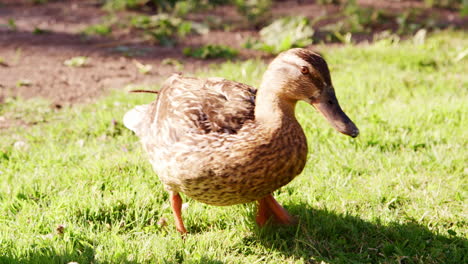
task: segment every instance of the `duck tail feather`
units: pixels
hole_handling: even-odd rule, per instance
[[[147,90],[137,89],[135,90],[130,90],[129,93],[149,93],[158,94],[159,92],[160,91],[151,90]]]
[[[124,126],[133,131],[138,135],[141,129],[142,122],[144,119],[148,110],[149,106],[150,105],[139,105],[129,111],[124,115],[123,120]]]

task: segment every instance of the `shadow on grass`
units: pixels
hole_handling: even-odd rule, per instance
[[[319,263],[323,261],[330,263],[458,263],[468,263],[468,240],[455,234],[446,236],[434,233],[424,226],[411,222],[402,224],[393,222],[384,225],[377,219],[371,222],[359,218],[355,216],[338,214],[325,210],[316,210],[305,204],[289,205],[287,208],[291,214],[298,216],[299,222],[298,226],[284,227],[268,227],[264,229],[256,229],[255,235],[245,238],[245,243],[259,242],[268,249],[279,252],[288,257],[302,258],[308,263]]]

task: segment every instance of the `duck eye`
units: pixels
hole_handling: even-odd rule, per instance
[[[305,66],[302,66],[301,69],[301,73],[305,75],[308,74],[309,74],[309,68]]]

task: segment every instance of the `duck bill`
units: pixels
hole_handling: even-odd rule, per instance
[[[330,123],[337,131],[346,135],[353,137],[357,137],[359,133],[359,130],[349,117],[344,113],[339,104],[333,89],[331,89],[321,94],[320,98],[314,102],[313,100],[311,103]]]

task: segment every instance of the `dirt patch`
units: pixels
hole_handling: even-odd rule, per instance
[[[121,88],[129,84],[157,84],[172,73],[182,70],[173,65],[162,63],[167,58],[175,59],[183,63],[183,73],[191,73],[211,64],[219,62],[219,60],[199,60],[185,57],[182,53],[183,46],[194,46],[210,43],[224,44],[243,43],[243,38],[252,33],[214,31],[204,36],[191,36],[175,47],[162,47],[142,40],[133,34],[119,34],[108,37],[87,37],[79,33],[86,27],[100,22],[100,18],[107,14],[93,1],[62,1],[38,5],[17,2],[0,6],[0,87],[0,97],[20,96],[26,98],[38,96],[47,98],[58,104],[76,103],[91,100],[112,88]],[[85,67],[71,67],[64,65],[64,61],[77,56],[89,56],[89,64]],[[139,73],[137,62],[152,66],[152,70],[147,74]],[[14,20],[15,28],[7,26],[10,18]],[[38,28],[47,30],[41,35],[34,31]]]
[[[216,60],[198,60],[184,57],[181,51],[186,46],[196,46],[206,44],[223,44],[240,48],[247,38],[259,35],[255,28],[238,29],[233,31],[212,30],[209,34],[189,36],[174,47],[168,48],[152,44],[141,39],[136,33],[123,30],[108,37],[85,37],[79,33],[88,26],[102,22],[101,18],[108,14],[100,8],[99,1],[76,0],[62,1],[51,1],[46,4],[34,5],[29,1],[6,0],[0,7],[0,98],[19,96],[26,98],[38,96],[48,98],[56,105],[69,104],[91,100],[113,88],[121,88],[129,84],[157,84],[173,72],[180,70],[172,65],[161,63],[167,58],[172,58],[183,62],[183,73],[190,73],[214,63],[221,62]],[[312,18],[325,14],[332,15],[339,11],[339,7],[331,5],[324,6],[306,1],[282,1],[275,3],[272,12],[274,16],[302,14]],[[420,1],[375,1],[363,0],[359,2],[364,5],[384,8],[396,12],[422,5]],[[223,18],[224,23],[233,23],[241,19],[233,7],[223,6],[210,11],[210,15],[215,15]],[[461,19],[455,10],[437,9],[442,21],[449,24],[464,25],[465,20]],[[77,56],[86,56],[91,59],[87,67],[71,67],[64,65],[64,61]],[[140,74],[135,61],[153,66],[149,74]],[[242,49],[240,59],[263,55],[261,53]],[[194,19],[203,19],[207,14],[193,14]],[[39,33],[37,29],[47,30]]]
[[[7,24],[10,18],[14,19],[16,26],[14,30],[5,26],[0,27],[0,57],[3,62],[0,66],[0,96],[6,97],[19,95],[26,98],[38,96],[50,99],[55,103],[73,103],[85,101],[96,97],[111,88],[120,88],[128,84],[155,84],[175,70],[173,66],[161,64],[162,60],[166,58],[182,59],[182,55],[178,49],[161,47],[144,43],[135,43],[128,39],[121,40],[113,38],[87,38],[79,33],[87,26],[99,22],[99,17],[104,15],[102,10],[97,6],[84,3],[73,3],[56,2],[37,6],[23,5],[8,5],[0,8],[0,24]],[[77,56],[86,56],[90,58],[88,67],[71,67],[64,65],[64,61]],[[185,71],[192,72],[208,62],[184,58]],[[148,74],[140,74],[134,61],[152,65],[152,71]],[[48,29],[45,34],[34,34],[35,28]]]

